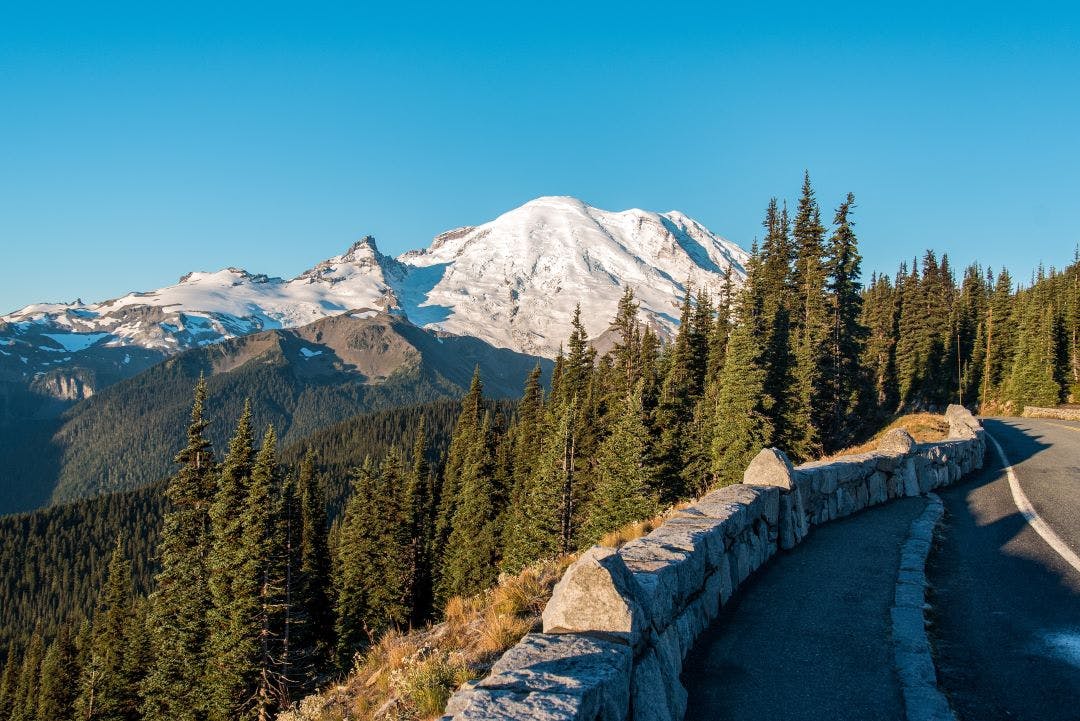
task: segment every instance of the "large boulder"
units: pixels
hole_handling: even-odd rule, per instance
[[[916,445],[915,439],[905,429],[897,428],[890,431],[883,436],[879,442],[878,447],[878,451],[889,455],[904,455],[913,451]]]
[[[748,485],[765,486],[775,486],[787,491],[795,489],[793,466],[784,452],[776,448],[765,448],[756,455],[744,472],[743,477],[743,483]]]
[[[589,633],[620,641],[635,647],[649,621],[639,600],[643,595],[624,560],[614,549],[595,546],[586,551],[567,569],[562,578],[554,587],[552,596],[542,613],[544,634]]]
[[[759,452],[745,470],[743,484],[754,486],[772,486],[780,489],[778,515],[776,526],[778,544],[782,549],[789,550],[802,541],[808,533],[809,529],[803,495],[804,491],[798,482],[799,477],[790,461],[784,452],[776,448],[766,448]],[[805,492],[813,492],[812,488],[808,487]]]
[[[981,427],[979,422],[966,407],[955,404],[951,404],[946,408],[945,417],[949,424],[950,430],[949,434],[951,438],[975,438]]]

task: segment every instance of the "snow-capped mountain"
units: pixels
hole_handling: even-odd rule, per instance
[[[685,281],[716,291],[728,266],[737,280],[743,278],[746,252],[679,212],[655,213],[635,209],[619,212],[602,211],[570,197],[541,197],[480,226],[460,228],[439,235],[428,249],[408,252],[395,259],[381,254],[370,236],[292,279],[273,278],[237,269],[189,273],[173,286],[96,303],[36,304],[0,317],[0,377],[38,379],[62,368],[86,366],[91,357],[106,358],[111,373],[123,375],[134,354],[140,367],[176,352],[264,330],[302,326],[337,314],[388,311],[403,314],[416,325],[474,337],[515,351],[553,357],[568,334],[573,308],[580,302],[586,329],[593,338],[607,330],[625,286],[632,287],[641,305],[641,317],[665,334],[676,327]],[[80,397],[91,394],[94,383],[84,378],[74,387],[69,376],[51,395]]]
[[[634,209],[621,212],[602,211],[570,197],[541,197],[480,226],[455,229],[437,237],[429,249],[402,254],[398,261],[409,270],[404,282],[394,286],[404,310],[416,323],[435,325],[450,332],[477,336],[495,345],[552,358],[568,334],[575,305],[581,303],[582,318],[590,337],[597,337],[608,328],[626,285],[632,287],[641,307],[641,318],[666,333],[676,328],[686,280],[715,292],[719,290],[722,272],[730,266],[737,280],[743,278],[747,253],[676,210],[660,214]]]

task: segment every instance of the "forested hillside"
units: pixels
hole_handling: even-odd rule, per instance
[[[414,326],[401,317],[383,315],[355,319],[348,315],[326,319],[297,329],[271,331],[233,339],[178,355],[71,407],[57,423],[23,424],[7,433],[1,443],[11,451],[9,464],[0,473],[0,488],[11,487],[14,493],[0,501],[0,511],[19,509],[26,487],[51,494],[54,501],[68,501],[106,492],[128,490],[164,479],[172,470],[171,460],[180,447],[175,429],[182,424],[190,402],[190,389],[200,375],[206,375],[215,406],[210,410],[208,436],[216,444],[223,444],[246,399],[250,399],[256,424],[274,424],[285,444],[292,444],[326,426],[363,412],[458,397],[466,390],[474,367],[481,366],[501,397],[515,395],[537,359],[468,338],[438,335]]]
[[[134,491],[114,493],[26,513],[0,517],[0,657],[12,642],[23,647],[37,623],[46,638],[52,638],[63,619],[90,617],[117,538],[123,538],[125,555],[131,562],[135,589],[142,594],[149,590],[155,569],[156,548],[165,503],[163,482]],[[282,450],[282,461],[295,467],[309,449],[316,455],[315,471],[331,518],[337,517],[348,489],[348,470],[368,456],[381,457],[389,447],[410,448],[414,444],[420,416],[425,418],[430,463],[436,463],[445,452],[461,402],[445,399],[428,404],[392,409],[358,416],[322,430]]]
[[[738,481],[747,463],[762,446],[780,446],[798,461],[842,448],[865,437],[900,410],[938,407],[957,400],[1016,411],[1026,404],[1066,401],[1077,385],[1080,265],[1038,273],[1019,291],[1007,273],[990,274],[974,266],[958,285],[945,257],[931,253],[893,278],[875,275],[863,289],[851,194],[838,205],[827,228],[807,177],[794,213],[775,200],[767,207],[762,243],[754,247],[743,286],[728,282],[718,295],[687,287],[677,334],[668,344],[639,322],[634,294],[627,289],[612,322],[611,351],[596,352],[577,313],[546,389],[538,366],[526,381],[521,400],[512,409],[485,401],[483,373],[476,371],[450,431],[448,408],[387,417],[363,430],[333,429],[309,442],[321,459],[298,448],[279,455],[276,429],[244,408],[231,408],[233,434],[227,444],[210,437],[208,421],[216,402],[212,387],[199,380],[184,441],[168,483],[156,574],[147,596],[139,591],[123,546],[117,547],[90,626],[72,616],[44,645],[34,640],[9,658],[0,692],[0,719],[9,708],[13,719],[86,718],[89,701],[129,719],[265,718],[351,667],[355,655],[388,631],[409,629],[437,616],[452,598],[488,589],[500,573],[586,546],[610,531],[712,487]],[[394,441],[361,451],[354,446],[376,428]],[[59,664],[68,694],[45,694]],[[343,494],[344,507],[331,524],[326,512]]]

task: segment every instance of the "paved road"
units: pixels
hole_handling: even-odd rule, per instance
[[[899,563],[899,552],[912,520],[925,509],[925,498],[900,499],[815,529],[806,541],[789,553],[779,554],[741,588],[710,629],[703,634],[684,663],[683,681],[689,693],[688,719],[697,721],[736,720],[833,721],[902,720],[903,708],[893,662],[889,619]]]
[[[946,506],[946,523],[929,567],[934,643],[939,679],[961,721],[1005,719],[1080,720],[1080,573],[1053,551],[1017,510],[1006,475],[991,445],[986,468],[967,482],[939,492]],[[984,426],[1001,444],[1023,492],[1046,524],[1075,552],[1080,554],[1080,423],[1026,419],[985,419]]]

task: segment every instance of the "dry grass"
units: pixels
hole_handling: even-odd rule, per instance
[[[618,548],[630,541],[643,536],[660,526],[666,518],[676,511],[686,508],[692,503],[688,501],[673,506],[662,513],[649,519],[633,523],[604,535],[599,541],[599,545],[606,546],[612,548]]]
[[[498,657],[539,624],[540,615],[554,585],[575,556],[567,556],[534,564],[515,576],[503,576],[494,588],[470,598],[454,598],[446,605],[443,622],[410,633],[390,632],[364,654],[358,654],[353,671],[341,684],[304,700],[294,709],[280,716],[281,721],[341,721],[357,719],[383,719],[395,721],[416,721],[439,717],[452,691],[468,680],[483,676]]]
[[[868,441],[862,444],[848,448],[824,458],[823,460],[830,460],[837,457],[871,452],[875,450],[882,436],[893,429],[902,428],[912,435],[916,441],[922,443],[942,440],[947,438],[949,430],[948,423],[943,415],[924,413],[915,413],[897,417],[887,426]]]
[[[279,716],[279,721],[351,721],[368,718],[389,721],[422,721],[440,716],[451,693],[464,682],[484,676],[497,658],[529,632],[540,627],[540,617],[556,583],[576,554],[536,563],[515,576],[503,575],[495,587],[470,598],[453,597],[446,605],[442,622],[410,633],[390,632],[364,654],[358,654],[353,670],[342,683],[303,700],[297,707]],[[657,528],[669,514],[689,504],[678,505],[655,517],[614,531],[602,539],[601,544],[616,548]]]

